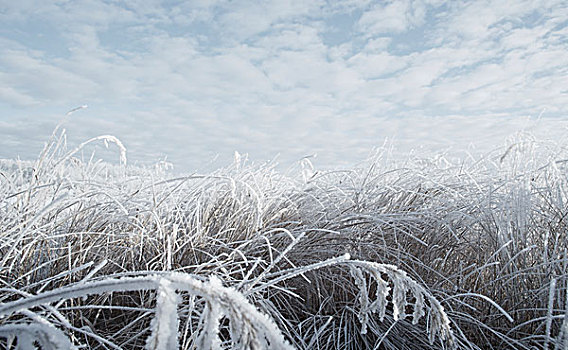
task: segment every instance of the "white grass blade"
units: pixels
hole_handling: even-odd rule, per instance
[[[178,311],[178,306],[180,298],[175,289],[171,287],[171,282],[166,278],[160,278],[158,284],[155,316],[150,325],[151,336],[147,339],[146,350],[174,350],[178,348],[178,330],[179,326]]]
[[[19,324],[9,324],[0,326],[0,337],[11,338],[17,339],[18,345],[17,349],[28,350],[37,350],[37,348],[34,344],[35,341],[40,345],[43,350],[76,350],[77,348],[69,340],[65,333],[51,325],[36,323],[21,323]]]

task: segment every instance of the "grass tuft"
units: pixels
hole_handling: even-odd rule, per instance
[[[176,176],[164,167],[144,168],[127,165],[125,147],[111,135],[94,138],[68,151],[64,130],[57,129],[35,162],[0,160],[0,349],[68,349],[84,347],[95,349],[229,349],[564,349],[567,343],[568,226],[568,154],[562,145],[539,142],[528,135],[517,135],[507,146],[479,158],[449,159],[444,157],[391,159],[381,151],[359,166],[347,170],[319,171],[306,159],[285,175],[277,171],[272,164],[253,165],[237,153],[234,164],[211,173]],[[80,157],[94,142],[114,143],[119,149],[120,163],[115,165]]]

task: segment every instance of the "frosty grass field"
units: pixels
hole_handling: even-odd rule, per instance
[[[68,149],[63,131],[57,130],[35,162],[4,160],[0,163],[0,349],[12,349],[386,349],[568,349],[567,274],[568,182],[568,151],[563,145],[540,142],[527,135],[519,135],[503,147],[482,157],[450,161],[443,157],[391,159],[385,149],[353,169],[316,172],[307,160],[300,161],[296,169],[282,174],[271,164],[255,165],[237,157],[232,165],[208,174],[175,175],[165,167],[144,168],[127,165],[123,145],[108,135]],[[118,146],[121,164],[111,164],[82,157],[93,143],[105,142]]]

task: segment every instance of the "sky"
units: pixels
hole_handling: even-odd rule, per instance
[[[357,163],[386,142],[396,153],[459,150],[484,152],[501,145],[516,132],[525,131],[543,137],[562,139],[568,129],[568,3],[564,0],[520,0],[454,1],[420,0],[375,1],[361,0],[182,1],[138,0],[0,0],[0,158],[35,159],[59,122],[67,131],[68,143],[74,146],[92,137],[108,134],[118,137],[127,148],[130,163],[149,164],[166,159],[181,171],[197,171],[230,164],[236,150],[256,163],[274,159],[287,166],[309,155],[316,166],[331,168]],[[66,117],[66,112],[83,105],[89,106]]]

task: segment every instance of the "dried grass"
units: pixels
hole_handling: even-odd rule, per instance
[[[176,177],[163,167],[147,169],[126,165],[124,146],[113,137],[95,138],[68,152],[63,131],[56,131],[36,162],[0,161],[0,348],[68,348],[83,346],[91,348],[163,349],[231,348],[366,349],[561,349],[566,343],[567,247],[567,151],[562,145],[540,143],[525,134],[511,141],[509,146],[480,159],[450,160],[443,158],[393,160],[381,151],[359,167],[343,171],[317,171],[305,160],[287,174],[277,173],[272,164],[252,165],[239,156],[231,166],[209,174],[194,174]],[[78,158],[92,142],[114,142],[119,148],[122,163],[115,165]]]

